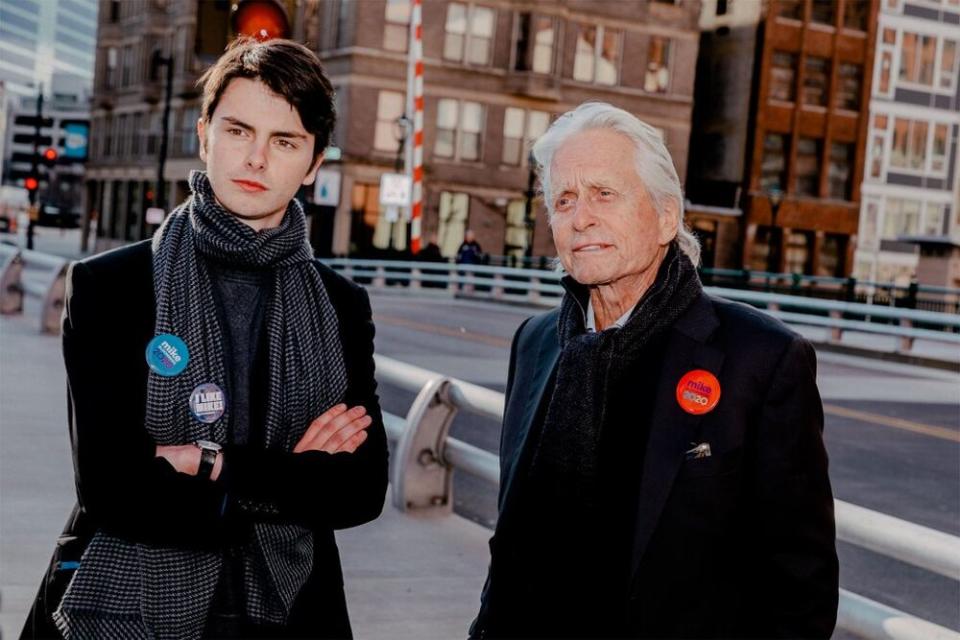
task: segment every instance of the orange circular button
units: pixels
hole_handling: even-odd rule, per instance
[[[719,402],[721,391],[718,379],[708,371],[699,369],[690,371],[681,378],[676,389],[676,398],[682,409],[690,414],[699,415],[707,413],[714,409]]]

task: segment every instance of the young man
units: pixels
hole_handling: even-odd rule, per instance
[[[170,214],[153,238],[72,265],[63,334],[78,493],[83,514],[97,529],[53,618],[66,638],[348,637],[350,633],[334,530],[366,523],[380,514],[387,484],[387,448],[374,378],[372,313],[365,292],[314,260],[307,240],[303,209],[293,197],[301,186],[312,184],[334,125],[333,91],[315,54],[295,42],[240,40],[203,76],[203,107],[197,129],[206,170],[190,174],[191,197]]]

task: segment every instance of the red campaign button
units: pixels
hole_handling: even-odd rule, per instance
[[[699,415],[707,413],[713,410],[719,402],[721,391],[718,379],[708,371],[700,369],[690,371],[681,378],[676,388],[676,397],[679,404],[684,411],[694,415]]]

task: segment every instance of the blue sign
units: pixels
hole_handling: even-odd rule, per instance
[[[146,349],[146,361],[151,370],[161,376],[168,377],[179,375],[186,367],[189,361],[189,352],[186,344],[178,336],[171,334],[161,334],[151,340]]]
[[[76,159],[86,159],[88,152],[89,125],[77,122],[64,124],[64,128],[65,139],[63,156],[67,158]]]

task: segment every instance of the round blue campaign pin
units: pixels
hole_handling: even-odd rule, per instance
[[[211,383],[204,383],[196,387],[192,392],[190,396],[190,409],[195,418],[201,422],[209,424],[215,422],[224,414],[225,408],[225,399],[223,391],[218,385]]]
[[[148,344],[146,350],[146,361],[151,370],[161,376],[170,377],[178,375],[185,369],[189,361],[189,350],[183,340],[172,334],[160,334],[152,339]]]

